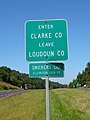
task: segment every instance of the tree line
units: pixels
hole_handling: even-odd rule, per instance
[[[3,67],[0,67],[0,81],[1,81],[12,84],[12,85],[20,87],[25,88],[25,84],[26,84],[28,89],[45,89],[45,79],[37,78],[30,78],[28,74],[24,73],[20,73],[20,72],[15,70],[11,70],[11,69],[5,66],[1,66]],[[67,87],[67,85],[63,85],[57,82],[53,82],[49,81],[50,88],[56,88]]]
[[[90,87],[90,62],[88,62],[86,66],[85,70],[82,71],[82,73],[79,72],[75,80],[74,78],[73,81],[69,83],[69,87],[73,88],[74,87]]]

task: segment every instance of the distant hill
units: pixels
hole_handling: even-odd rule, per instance
[[[28,89],[44,89],[45,87],[45,80],[44,80],[40,78],[30,78],[28,74],[23,73],[19,73],[21,72],[15,70],[11,70],[11,69],[5,66],[1,66],[3,67],[0,67],[0,81],[12,84],[12,85],[20,87],[25,88],[26,85]],[[49,85],[50,83],[50,88],[56,88],[67,87],[67,85],[63,85],[57,82],[51,82],[50,80]]]
[[[19,89],[19,88],[10,84],[3,82],[0,81],[0,90],[4,90],[15,89]]]

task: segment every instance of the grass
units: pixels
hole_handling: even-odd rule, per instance
[[[58,89],[54,90],[50,90],[50,120],[89,120],[90,116],[90,91],[77,90],[65,89]],[[0,100],[0,120],[45,120],[45,90],[34,90],[29,92],[28,92],[12,97]]]
[[[90,116],[90,91],[73,90],[68,89],[61,89],[56,90],[52,90],[50,96],[51,113],[51,120],[89,120]]]
[[[12,97],[1,100],[0,101],[0,120],[45,120],[45,98],[44,100],[45,96],[45,91],[41,90],[34,90],[32,91],[23,93],[19,95]]]

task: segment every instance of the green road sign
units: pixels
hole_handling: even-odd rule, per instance
[[[64,64],[62,63],[47,63],[49,64],[41,63],[32,63],[34,64],[29,64],[29,76],[32,77],[47,77],[45,76],[52,77],[64,77]]]
[[[29,62],[38,62],[42,61],[43,62],[48,61],[52,62],[66,60],[68,58],[68,54],[67,39],[67,24],[66,20],[62,20],[64,19],[60,20],[51,20],[35,21],[26,21],[25,26],[25,34],[26,50],[26,60]]]

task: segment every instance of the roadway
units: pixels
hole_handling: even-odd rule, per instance
[[[90,91],[90,88],[70,88],[73,90],[81,90]]]
[[[90,91],[90,88],[80,88],[78,89],[83,90]]]
[[[6,90],[4,91],[0,91],[0,99],[8,97],[17,95],[18,94],[23,93],[29,90]]]

